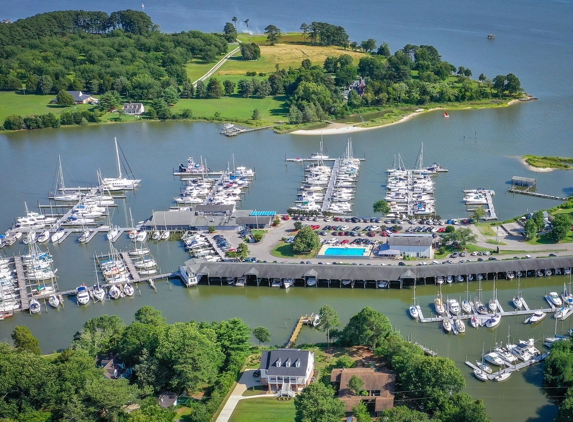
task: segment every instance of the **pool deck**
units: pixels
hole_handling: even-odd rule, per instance
[[[323,245],[317,254],[317,258],[324,258],[328,259],[337,258],[347,258],[351,257],[354,259],[367,259],[370,257],[372,250],[372,245],[335,245],[337,246],[329,245]],[[329,249],[338,251],[342,252],[339,254],[326,254]],[[362,250],[362,254],[356,254],[356,252]]]

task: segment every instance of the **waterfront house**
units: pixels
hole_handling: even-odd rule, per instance
[[[343,368],[339,369],[333,369],[330,382],[337,385],[338,389],[338,397],[345,405],[345,409],[347,413],[351,413],[353,408],[361,402],[363,402],[367,405],[374,404],[374,410],[377,417],[383,410],[393,408],[394,402],[395,385],[396,375],[390,372],[383,372],[377,371],[371,368]],[[347,386],[352,376],[356,376],[364,381],[364,389],[361,395],[354,395]]]
[[[74,101],[76,105],[80,104],[97,103],[100,101],[95,98],[90,95],[92,94],[81,92],[83,91],[65,91],[69,94],[74,98]],[[51,100],[51,103],[57,104],[57,97]]]
[[[308,351],[297,349],[280,349],[276,350],[262,351],[260,370],[261,372],[261,384],[268,387],[268,391],[286,393],[290,394],[299,392],[311,382],[314,370],[314,353]]]
[[[129,102],[131,103],[124,103],[123,106],[123,110],[126,115],[140,115],[144,113],[145,112],[145,108],[143,104],[141,103],[133,103]]]
[[[109,379],[129,378],[132,373],[132,368],[126,368],[125,364],[121,361],[118,355],[110,355],[100,359],[100,367],[102,367],[104,371],[103,376]]]
[[[158,399],[158,403],[161,407],[166,408],[173,406],[177,406],[178,402],[178,395],[172,392],[164,392],[159,395]]]

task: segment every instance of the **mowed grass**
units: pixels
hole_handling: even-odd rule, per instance
[[[254,61],[244,61],[240,56],[234,56],[225,63],[217,73],[222,76],[227,75],[245,75],[246,72],[251,71],[267,73],[273,73],[276,69],[276,63],[282,68],[288,69],[288,67],[299,68],[303,60],[308,59],[315,65],[322,66],[326,58],[330,56],[334,57],[338,57],[343,54],[347,54],[354,58],[354,64],[358,64],[359,59],[366,56],[366,53],[354,52],[337,47],[330,47],[314,46],[294,44],[277,44],[274,46],[260,45],[261,55],[260,60]]]
[[[313,251],[309,254],[297,254],[293,251],[292,244],[280,242],[274,249],[272,249],[270,253],[274,256],[278,258],[315,258],[319,250]]]
[[[259,398],[255,399],[240,400],[230,419],[230,422],[266,422],[270,421],[277,422],[291,422],[295,420],[295,411],[294,400],[288,400],[282,401],[275,398]]]
[[[63,108],[49,103],[55,96],[55,94],[48,95],[24,94],[20,91],[16,92],[12,91],[0,91],[0,125],[7,116],[14,114],[20,115],[22,117],[33,114],[46,114],[50,112],[58,114]]]
[[[261,121],[270,124],[285,120],[288,113],[288,109],[285,105],[285,97],[283,96],[261,98],[243,98],[237,95],[229,97],[222,97],[218,99],[181,99],[172,109],[173,113],[177,113],[184,109],[188,109],[192,110],[194,118],[212,118],[217,111],[223,119],[234,119],[246,120],[251,119],[254,108],[261,112]]]

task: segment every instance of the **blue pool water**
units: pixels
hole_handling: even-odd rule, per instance
[[[363,256],[365,252],[366,248],[351,248],[335,247],[331,247],[324,250],[324,255],[331,256]]]

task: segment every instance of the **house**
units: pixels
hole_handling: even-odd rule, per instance
[[[365,80],[362,78],[358,79],[360,80],[356,80],[347,88],[349,89],[344,90],[343,95],[344,99],[347,100],[349,95],[352,90],[356,91],[360,97],[362,97],[364,93],[366,86]]]
[[[261,384],[267,387],[269,391],[288,393],[298,393],[311,382],[314,371],[314,353],[308,351],[297,349],[276,349],[278,350],[263,351],[261,358]]]
[[[178,402],[178,395],[172,392],[164,392],[159,395],[158,399],[158,403],[161,407],[166,408],[173,406],[177,406]]]
[[[140,115],[144,113],[145,111],[144,105],[141,103],[124,103],[123,108],[124,113],[127,115]]]
[[[380,246],[377,255],[380,257],[393,257],[398,258],[403,257],[426,258],[432,258],[433,254],[432,244],[434,239],[430,236],[416,235],[418,236],[393,236],[389,238],[387,243]]]
[[[103,374],[106,378],[111,379],[128,378],[131,376],[132,370],[131,368],[126,368],[125,364],[119,359],[118,355],[109,355],[111,356],[104,357],[100,359],[100,365],[104,370]]]
[[[75,104],[99,103],[99,100],[91,96],[91,94],[82,92],[83,91],[66,91],[67,93],[71,95],[74,99]],[[51,103],[57,103],[57,97],[53,99],[52,98]]]
[[[361,402],[363,402],[368,405],[374,404],[374,410],[377,417],[383,410],[393,408],[394,404],[395,382],[396,377],[394,373],[377,371],[372,368],[341,368],[333,370],[331,376],[331,383],[338,385],[338,396],[340,400],[344,402],[347,413],[351,413],[353,408]],[[348,387],[348,383],[353,376],[356,376],[364,381],[364,392],[358,396],[353,394]]]

